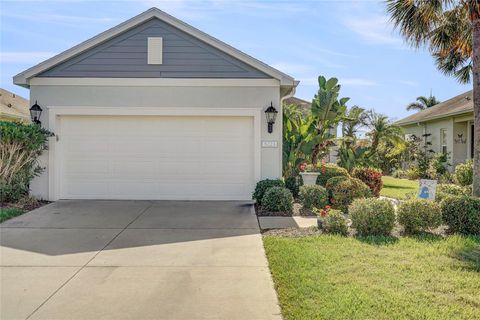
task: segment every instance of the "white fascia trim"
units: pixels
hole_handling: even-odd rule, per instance
[[[40,73],[85,51],[114,37],[136,26],[153,18],[157,18],[195,37],[245,63],[271,76],[280,81],[282,85],[286,85],[295,86],[295,80],[290,76],[258,60],[207,34],[173,17],[157,8],[152,8],[110,29],[67,50],[24,71],[13,77],[13,82],[18,85],[29,85],[29,79]]]
[[[59,141],[54,137],[49,138],[49,150],[48,154],[49,168],[48,172],[49,176],[49,201],[57,201],[60,197],[60,192],[59,188],[61,171],[60,166],[61,162],[62,146],[61,116],[87,115],[94,116],[110,115],[115,116],[143,115],[162,116],[237,116],[252,117],[254,124],[254,160],[254,182],[260,181],[261,175],[261,123],[263,108],[162,108],[148,107],[116,107],[68,106],[47,106],[49,121],[48,129],[59,136]]]
[[[191,87],[276,87],[280,87],[280,81],[275,79],[215,79],[207,78],[197,79],[161,78],[64,78],[44,77],[42,78],[32,78],[30,81],[30,85],[39,86],[168,86]]]

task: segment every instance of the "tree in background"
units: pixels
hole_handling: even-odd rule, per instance
[[[339,123],[345,116],[347,108],[346,104],[349,99],[348,97],[339,98],[340,86],[337,78],[331,78],[327,80],[322,76],[318,76],[319,89],[312,100],[311,111],[308,121],[311,121],[311,129],[309,134],[302,147],[306,151],[311,149],[311,154],[310,159],[312,164],[316,164],[318,160],[327,155],[331,146],[335,145],[334,139],[336,138],[334,131]]]
[[[370,150],[373,155],[377,153],[380,142],[388,142],[395,145],[401,143],[404,141],[402,128],[394,123],[385,115],[370,110],[367,114],[367,127],[369,130],[366,135],[371,139],[371,143]]]
[[[429,97],[421,96],[417,97],[415,102],[410,103],[406,108],[409,111],[413,110],[417,111],[421,111],[440,103],[440,101],[436,99],[436,97],[431,94],[430,95]]]
[[[349,109],[346,113],[345,117],[342,122],[342,137],[355,137],[357,134],[360,128],[366,125],[367,114],[365,113],[365,109],[355,105]]]
[[[463,83],[468,83],[473,79],[474,125],[474,136],[480,137],[480,0],[437,0],[433,1],[415,0],[386,0],[387,9],[392,21],[408,43],[417,48],[428,47],[435,60],[438,69],[445,74],[453,76]],[[474,168],[473,195],[480,198],[480,139],[476,139],[474,147]]]

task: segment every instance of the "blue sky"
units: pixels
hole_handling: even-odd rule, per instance
[[[293,76],[301,82],[297,90],[298,97],[310,100],[317,91],[317,76],[337,77],[342,85],[342,95],[350,97],[350,105],[356,104],[368,109],[374,109],[397,119],[409,115],[404,106],[420,95],[428,95],[430,91],[442,101],[469,89],[471,86],[459,85],[455,79],[446,77],[437,71],[432,59],[426,50],[414,50],[405,45],[399,35],[394,32],[389,24],[383,1],[255,1],[223,0],[201,1],[184,0],[172,1],[139,0],[133,1],[12,1],[0,0],[1,37],[0,58],[1,87],[28,98],[28,90],[12,84],[12,76],[101,32],[151,7],[155,6],[231,45]]]

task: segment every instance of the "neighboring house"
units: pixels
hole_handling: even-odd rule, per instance
[[[303,115],[306,116],[310,113],[311,106],[311,102],[295,97],[292,96],[284,100],[283,104],[286,105],[296,105],[300,110]],[[338,158],[338,148],[339,147],[335,146],[331,148],[330,147],[329,153],[326,158],[325,161],[329,163],[336,163]],[[333,134],[336,138],[337,136],[337,127],[330,129],[331,134]]]
[[[5,121],[26,123],[30,123],[29,105],[29,101],[15,94],[4,89],[0,88],[0,121]]]
[[[30,101],[37,101],[43,110],[41,124],[56,134],[50,140],[48,149],[41,160],[46,169],[44,173],[33,181],[31,186],[33,195],[49,200],[66,199],[118,199],[243,200],[250,199],[256,182],[261,179],[282,177],[282,101],[293,94],[298,82],[289,76],[157,9],[153,8],[13,77],[14,83],[30,89]],[[272,104],[279,111],[272,133],[268,132],[265,111]]]
[[[473,129],[474,127],[473,122],[474,118],[473,113],[473,100],[472,91],[468,91],[455,97],[412,115],[396,122],[404,128],[406,136],[412,135],[424,139],[421,135],[428,134],[432,134],[427,138],[432,144],[431,149],[438,153],[450,153],[451,161],[453,167],[469,159],[473,158],[474,142]]]

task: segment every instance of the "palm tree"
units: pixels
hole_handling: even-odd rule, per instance
[[[428,47],[434,59],[439,70],[445,74],[453,76],[463,83],[468,83],[473,79],[474,127],[474,136],[480,136],[480,0],[433,0],[429,1],[421,0],[385,0],[388,12],[392,21],[408,43],[417,48]],[[480,198],[480,139],[476,139],[474,147],[474,172],[473,195]]]
[[[367,122],[367,126],[369,130],[366,135],[370,138],[371,141],[370,150],[372,154],[376,154],[377,152],[380,141],[389,142],[395,145],[403,141],[403,132],[402,128],[389,120],[387,116],[375,112],[372,110],[368,112]]]
[[[410,103],[407,107],[406,109],[409,111],[414,110],[421,111],[431,107],[441,102],[436,99],[436,97],[430,94],[430,96],[429,97],[421,96],[417,97],[415,102]]]
[[[354,137],[357,133],[359,128],[360,128],[366,124],[365,119],[366,121],[366,116],[365,109],[355,105],[349,109],[345,116],[345,117],[342,121],[342,135],[345,137]]]

